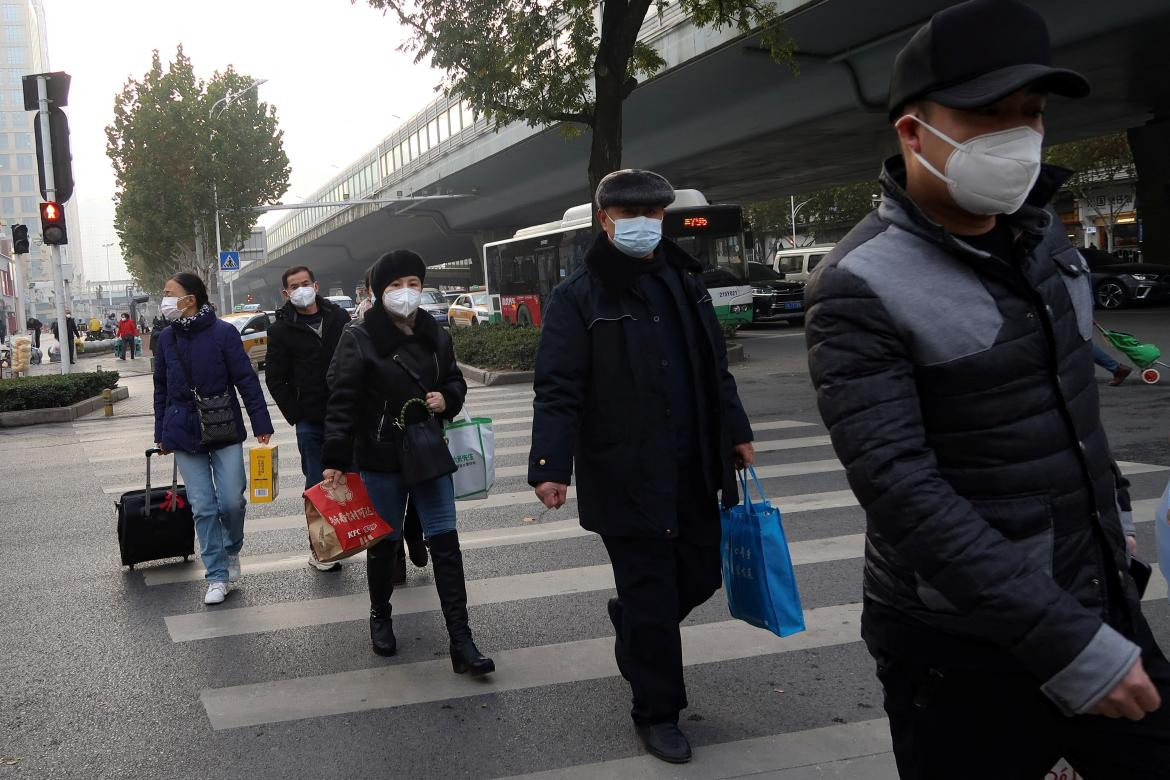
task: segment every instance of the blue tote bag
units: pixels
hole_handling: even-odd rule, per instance
[[[748,466],[748,472],[740,471],[742,503],[721,513],[722,535],[722,569],[726,596],[732,616],[783,637],[803,631],[806,627],[792,562],[779,511],[765,497],[753,467]],[[749,472],[762,500],[753,503],[749,495],[747,477]]]

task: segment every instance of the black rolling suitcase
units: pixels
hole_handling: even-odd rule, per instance
[[[184,487],[177,484],[177,462],[174,468],[171,486],[151,489],[151,456],[162,454],[160,449],[145,450],[147,464],[146,473],[146,489],[124,493],[116,504],[118,521],[117,529],[122,565],[128,565],[132,571],[136,563],[181,556],[186,561],[194,552],[194,524],[192,512]]]

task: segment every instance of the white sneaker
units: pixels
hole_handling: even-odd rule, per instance
[[[239,581],[241,577],[241,568],[239,555],[229,555],[228,562],[228,579],[229,583],[234,583]]]
[[[327,562],[322,562],[317,559],[315,553],[311,553],[308,562],[309,566],[321,572],[329,572],[338,570],[341,566],[341,561]]]
[[[205,605],[221,604],[224,600],[228,591],[228,584],[224,582],[211,582],[208,587],[204,600]]]

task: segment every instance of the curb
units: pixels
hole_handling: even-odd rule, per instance
[[[458,362],[458,366],[466,378],[470,379],[486,386],[497,385],[532,383],[534,379],[534,371],[491,371],[464,364]]]
[[[8,428],[65,422],[69,422],[91,412],[102,408],[105,402],[100,395],[76,403],[68,407],[14,411],[0,413],[0,428]],[[129,388],[120,386],[113,389],[112,398],[114,403],[129,398]]]
[[[742,344],[734,343],[729,343],[726,345],[727,357],[728,364],[746,362],[748,357]]]

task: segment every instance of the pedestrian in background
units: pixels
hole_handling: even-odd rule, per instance
[[[135,340],[139,335],[138,327],[128,313],[123,313],[118,325],[117,336],[121,339],[122,345],[122,352],[121,359],[126,361],[128,353],[132,360],[135,356]]]
[[[169,323],[160,311],[151,324],[148,346],[148,348],[153,356],[157,353],[157,346],[158,340],[164,330],[168,327]]]
[[[1093,347],[1093,359],[1095,364],[1105,369],[1112,375],[1112,379],[1108,383],[1109,386],[1120,386],[1132,372],[1131,368],[1122,364],[1111,356],[1102,348],[1094,344]]]
[[[235,327],[217,318],[202,280],[192,273],[179,273],[166,282],[159,311],[172,323],[160,335],[154,368],[155,441],[164,454],[174,453],[191,505],[208,582],[204,604],[222,604],[231,584],[241,579],[239,553],[243,543],[246,480],[242,444],[247,437],[236,393],[243,397],[253,432],[261,446],[269,442],[273,429],[263,392]],[[210,448],[201,442],[201,426],[193,394],[207,398],[229,393],[235,419],[236,441]]]
[[[43,323],[33,315],[26,320],[26,326],[32,337],[34,348],[40,349],[41,332],[43,328]]]
[[[319,294],[319,287],[311,270],[303,265],[285,270],[282,276],[282,294],[286,302],[275,314],[275,322],[269,327],[265,379],[270,392],[288,423],[294,426],[306,490],[322,482],[322,452],[326,406],[328,399],[327,372],[342,332],[351,320],[346,311]],[[320,572],[340,570],[341,562],[319,562],[310,543],[309,565]]]
[[[402,414],[415,421],[419,411],[404,408],[421,398],[433,416],[450,421],[463,407],[467,385],[457,365],[450,336],[419,304],[427,266],[415,252],[399,249],[382,256],[371,270],[371,289],[377,303],[366,312],[362,321],[351,325],[342,336],[329,371],[330,395],[325,419],[324,480],[335,485],[355,465],[378,513],[394,527],[393,534],[367,550],[367,575],[371,604],[371,640],[375,654],[390,656],[397,650],[392,621],[392,572],[408,497],[415,503],[430,549],[435,583],[450,639],[449,651],[454,671],[478,676],[494,671],[494,661],[482,655],[474,643],[468,620],[466,584],[456,522],[454,488],[450,473],[408,485],[404,483],[399,455],[403,433],[394,425]]]
[[[687,706],[679,623],[722,585],[718,491],[726,507],[738,504],[735,469],[753,463],[752,432],[727,365],[725,342],[697,261],[660,233],[665,209],[676,196],[665,178],[646,170],[624,170],[609,174],[599,183],[594,200],[601,229],[580,268],[554,290],[545,312],[536,363],[534,413],[528,479],[546,508],[563,507],[575,467],[581,526],[601,535],[612,564],[618,594],[607,606],[616,634],[617,665],[633,690],[632,720],[648,751],[667,762],[690,761],[691,747],[677,724],[680,711]]]
[[[1093,304],[1090,269],[1046,206],[1070,172],[1041,165],[1047,95],[1085,96],[1090,86],[1079,73],[1052,67],[1047,27],[1038,12],[1017,0],[972,0],[941,10],[902,48],[893,69],[888,110],[903,153],[886,161],[881,177],[882,203],[829,252],[806,287],[808,356],[820,410],[867,520],[862,636],[876,662],[901,778],[1040,778],[1063,756],[1087,778],[1162,778],[1170,765],[1170,714],[1161,702],[1170,692],[1170,666],[1152,637],[1129,566],[1127,543],[1118,511],[1118,481],[1101,419],[1092,358]]]
[[[70,364],[75,363],[75,337],[80,337],[80,332],[74,319],[72,318],[70,309],[66,309],[66,333],[64,341],[66,345]],[[59,332],[59,325],[57,320],[53,320],[50,327],[54,337],[57,340],[59,349],[63,342]],[[66,353],[62,352],[62,356]]]

